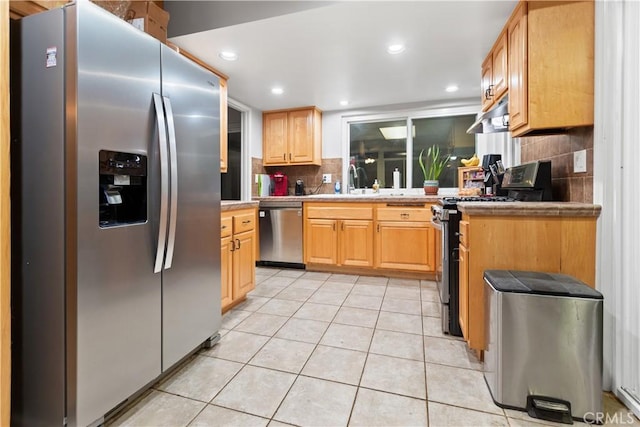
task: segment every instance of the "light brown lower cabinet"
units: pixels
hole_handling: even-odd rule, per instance
[[[435,272],[435,255],[436,251],[435,230],[430,223],[431,216],[430,205],[424,206],[396,206],[382,205],[377,207],[376,214],[376,231],[375,235],[376,247],[376,268],[395,270],[421,272]]]
[[[464,213],[460,224],[461,236],[459,272],[460,278],[460,297],[459,301],[460,321],[464,336],[470,348],[479,352],[486,349],[486,325],[484,271],[490,269],[525,270],[567,274],[574,277],[590,286],[595,287],[595,249],[597,216],[577,216],[573,217],[535,216],[483,215],[471,215]]]
[[[257,242],[256,233],[256,209],[244,209],[240,210],[223,212],[221,218],[221,284],[222,312],[226,311],[241,301],[245,299],[247,293],[255,288],[255,267]]]
[[[382,270],[387,274],[391,272],[416,273],[434,273],[436,268],[436,234],[430,223],[430,205],[421,204],[414,206],[388,206],[387,204],[310,202],[304,204],[304,261],[311,268],[315,267],[319,268],[337,266],[357,269]]]
[[[305,210],[306,218],[304,230],[305,263],[329,265],[360,267],[373,267],[373,209],[369,206],[347,207],[342,204],[331,209],[314,206]],[[351,217],[359,217],[362,219],[355,219]]]

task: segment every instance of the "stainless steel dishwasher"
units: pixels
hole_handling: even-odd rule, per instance
[[[257,264],[264,266],[275,266],[299,268],[305,268],[303,261],[303,225],[302,202],[294,201],[285,201],[270,200],[268,201],[260,201],[259,210],[259,231],[260,259]]]

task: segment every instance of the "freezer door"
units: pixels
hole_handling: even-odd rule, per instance
[[[149,194],[158,191],[157,172],[152,166],[157,152],[158,136],[155,111],[153,107],[153,93],[160,93],[160,42],[89,2],[78,2],[75,7],[69,8],[67,35],[71,52],[77,44],[77,81],[70,73],[66,84],[68,91],[67,157],[69,164],[67,192],[69,212],[68,221],[70,262],[71,271],[77,271],[76,313],[69,312],[71,333],[77,328],[77,366],[69,371],[69,376],[77,371],[77,378],[69,382],[70,406],[75,397],[77,418],[71,424],[88,425],[157,377],[161,371],[161,275],[152,273],[158,234],[156,220],[158,208],[150,206],[158,197],[150,197],[147,201],[147,222],[104,228],[99,227],[99,150],[108,150],[147,156],[149,167],[147,185]],[[127,179],[123,177],[120,183],[125,187]],[[77,19],[73,18],[72,10],[77,10]],[[68,360],[73,364],[72,352]],[[69,417],[75,415],[71,407]],[[74,70],[71,62],[67,69]],[[77,34],[72,32],[77,24]]]
[[[171,123],[175,129],[175,140],[169,142],[170,147],[175,146],[176,153],[170,148],[171,171],[170,212],[167,246],[167,254],[162,275],[162,366],[165,371],[217,332],[221,325],[220,255],[220,155],[219,145],[220,137],[219,84],[216,76],[163,45],[162,50],[162,92],[168,117],[169,139],[172,140]]]

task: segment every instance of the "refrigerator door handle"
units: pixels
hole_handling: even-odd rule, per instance
[[[166,258],[165,260],[164,269],[171,269],[174,251],[177,217],[178,183],[177,160],[177,150],[174,119],[172,110],[171,101],[168,97],[163,96],[163,100],[167,121],[167,130],[169,142],[170,179],[170,202],[169,229]]]
[[[156,121],[158,129],[158,138],[160,162],[160,216],[158,226],[158,235],[157,248],[154,266],[154,273],[159,273],[162,269],[162,264],[164,257],[165,248],[167,233],[167,210],[169,190],[167,185],[169,184],[167,162],[167,141],[165,119],[161,96],[155,93],[153,95],[156,117]]]

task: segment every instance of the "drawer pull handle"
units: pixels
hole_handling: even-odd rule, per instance
[[[223,230],[227,228],[227,226],[226,225],[222,225],[221,229]]]
[[[244,220],[243,219],[242,224],[250,224],[251,222],[251,220]]]
[[[400,215],[402,219],[408,219],[410,215],[407,213],[401,213]]]

